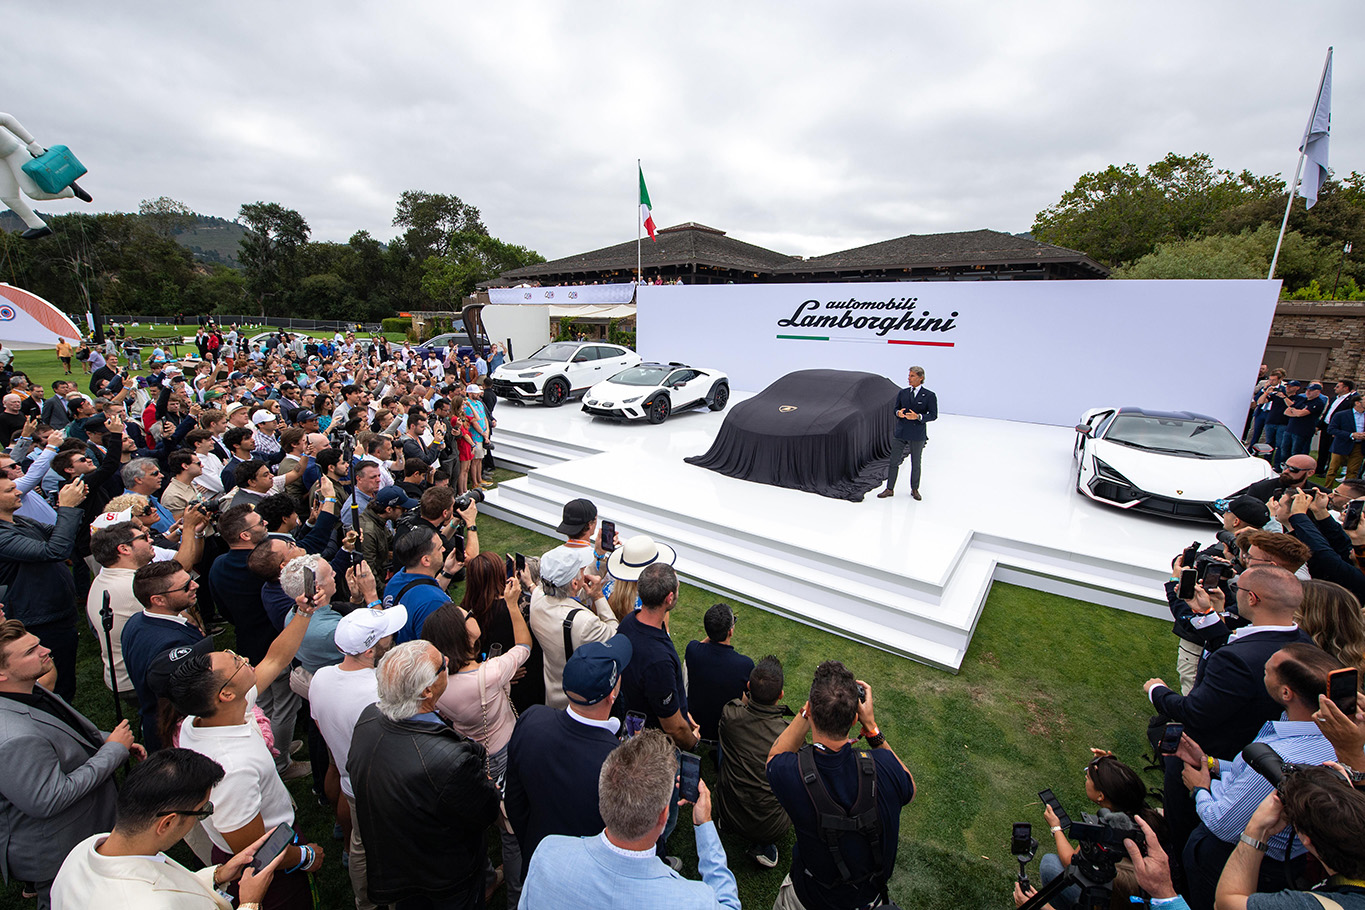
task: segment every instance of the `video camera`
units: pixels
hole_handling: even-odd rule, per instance
[[[1080,842],[1078,848],[1064,872],[1041,889],[1020,906],[1019,910],[1038,910],[1067,887],[1074,885],[1081,887],[1081,897],[1074,905],[1081,910],[1108,910],[1117,863],[1128,856],[1124,841],[1131,838],[1145,852],[1145,835],[1128,815],[1101,808],[1097,814],[1082,814],[1080,821],[1071,821],[1068,834]],[[1016,825],[1011,847],[1023,847],[1020,826]],[[1023,871],[1025,853],[1015,852],[1021,864],[1020,883],[1027,883]],[[1056,812],[1060,804],[1053,806]]]
[[[1200,554],[1197,558],[1194,567],[1202,585],[1207,589],[1213,588],[1229,581],[1237,574],[1234,566],[1224,560],[1205,554]]]

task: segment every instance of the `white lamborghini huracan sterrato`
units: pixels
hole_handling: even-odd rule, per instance
[[[1077,467],[1076,490],[1096,502],[1150,514],[1199,521],[1220,521],[1213,504],[1248,485],[1273,475],[1269,462],[1253,456],[1234,433],[1216,419],[1189,412],[1159,412],[1130,407],[1110,407],[1088,410],[1077,425],[1074,452]]]
[[[618,420],[646,419],[655,424],[664,422],[673,412],[703,406],[715,411],[723,409],[728,402],[730,393],[727,374],[715,370],[694,368],[682,363],[655,363],[645,362],[622,371],[595,385],[584,395],[582,410],[588,414]]]

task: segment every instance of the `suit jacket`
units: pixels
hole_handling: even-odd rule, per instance
[[[1201,659],[1194,687],[1186,697],[1164,686],[1153,687],[1152,700],[1157,710],[1185,726],[1185,730],[1206,753],[1221,758],[1232,758],[1254,739],[1265,722],[1279,718],[1284,709],[1270,697],[1264,685],[1264,666],[1271,656],[1285,645],[1296,642],[1313,643],[1311,637],[1298,628],[1291,631],[1268,631],[1242,635]]]
[[[117,792],[113,777],[114,771],[128,759],[129,751],[120,744],[103,742],[104,734],[79,714],[77,730],[54,716],[9,697],[0,697],[0,802],[0,868],[6,879],[45,881],[54,878],[64,859],[77,844],[94,833],[111,831],[115,821]]]
[[[1353,449],[1360,442],[1351,438],[1351,434],[1356,432],[1355,412],[1353,407],[1349,407],[1334,414],[1328,426],[1328,431],[1332,437],[1330,453],[1338,455],[1349,455]]]
[[[938,415],[936,394],[921,384],[916,391],[908,387],[900,390],[896,400],[896,410],[908,409],[915,411],[923,417],[917,420],[896,418],[895,438],[909,441],[920,441],[927,440],[927,423],[936,419]]]
[[[231,904],[214,890],[211,879],[219,866],[209,866],[197,872],[192,872],[168,856],[163,863],[141,856],[103,856],[94,849],[107,838],[108,834],[96,834],[78,844],[63,863],[52,888],[52,910],[81,910],[99,906],[153,910],[173,908],[177,910],[231,910]]]

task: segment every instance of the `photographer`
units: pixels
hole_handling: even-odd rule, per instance
[[[1218,584],[1208,588],[1196,581],[1192,597],[1187,600],[1178,596],[1182,571],[1187,568],[1194,570],[1229,564],[1205,552],[1201,553],[1193,565],[1186,566],[1184,552],[1173,560],[1171,577],[1164,587],[1173,618],[1172,633],[1178,637],[1177,668],[1182,695],[1189,695],[1195,683],[1198,666],[1204,653],[1214,651],[1225,643],[1232,630],[1246,624],[1234,611],[1226,612],[1224,608],[1231,591],[1228,581],[1232,570],[1231,565],[1220,574]]]
[[[909,771],[887,743],[875,720],[872,688],[837,661],[826,661],[816,668],[807,703],[773,745],[767,759],[767,777],[775,796],[792,820],[797,834],[791,869],[780,888],[774,910],[842,910],[868,906],[879,900],[888,903],[887,884],[896,864],[901,809],[914,797],[915,785]],[[839,829],[827,829],[813,799],[835,804]],[[847,734],[857,720],[870,748],[865,752],[854,749]],[[870,805],[863,791],[861,766],[874,761]],[[807,732],[811,732],[813,744],[804,744]]]
[[[1085,768],[1085,789],[1087,797],[1101,809],[1124,814],[1134,821],[1144,820],[1148,845],[1157,840],[1153,828],[1165,835],[1166,827],[1159,814],[1147,804],[1148,790],[1138,773],[1105,750],[1091,748],[1092,760]],[[1049,805],[1043,804],[1043,814],[1055,843],[1057,854],[1044,854],[1039,863],[1041,882],[1045,886],[1063,874],[1072,861],[1076,852],[1062,828],[1057,815]],[[1056,910],[1069,910],[1077,905],[1082,896],[1081,886],[1075,883],[1053,897],[1052,904]]]
[[[1293,642],[1311,643],[1311,638],[1296,627],[1293,617],[1302,599],[1302,584],[1290,572],[1275,566],[1254,565],[1238,578],[1237,612],[1251,622],[1205,660],[1197,682],[1187,697],[1176,694],[1160,679],[1149,679],[1143,686],[1157,711],[1184,725],[1184,732],[1208,754],[1234,755],[1253,740],[1264,723],[1278,718],[1283,708],[1268,693],[1263,683],[1265,663],[1279,649]],[[1165,817],[1174,843],[1182,847],[1198,823],[1193,801],[1184,791],[1180,774],[1184,763],[1175,757],[1166,757]]]
[[[1265,424],[1266,441],[1272,448],[1271,459],[1272,465],[1278,471],[1283,463],[1282,447],[1288,455],[1287,441],[1283,438],[1287,435],[1288,417],[1284,412],[1299,393],[1301,385],[1296,379],[1267,385],[1257,400],[1257,405],[1268,405]]]
[[[1271,792],[1254,812],[1226,866],[1217,887],[1216,910],[1321,910],[1335,907],[1357,910],[1365,907],[1365,888],[1360,884],[1365,875],[1365,799],[1337,769],[1310,765],[1286,774],[1277,791]],[[1287,891],[1271,894],[1257,892],[1257,884],[1267,841],[1291,824],[1302,845],[1316,857],[1330,877],[1310,891]]]
[[[1219,875],[1256,807],[1274,788],[1241,754],[1231,761],[1206,755],[1191,739],[1183,736],[1176,755],[1185,762],[1182,779],[1193,795],[1201,822],[1186,844],[1182,863],[1187,877],[1186,896],[1192,908],[1206,910],[1212,909]],[[1326,694],[1328,673],[1341,667],[1340,662],[1312,644],[1289,644],[1273,655],[1265,666],[1265,688],[1272,698],[1285,708],[1285,719],[1268,722],[1254,741],[1270,746],[1286,761],[1313,765],[1334,759],[1334,750],[1312,719],[1322,695]],[[1303,855],[1303,848],[1285,834],[1271,838],[1267,855],[1271,859],[1261,866],[1261,890],[1278,890],[1286,886],[1290,861]]]

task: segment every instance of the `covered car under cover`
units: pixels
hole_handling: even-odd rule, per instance
[[[884,376],[862,372],[820,369],[797,371],[780,378],[758,395],[732,407],[708,452],[684,461],[744,480],[780,486],[852,501],[861,501],[865,494],[886,480],[895,421],[895,401],[899,388]]]

